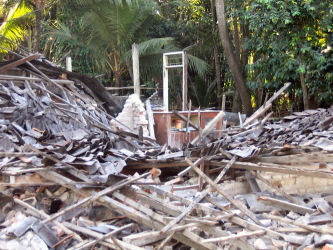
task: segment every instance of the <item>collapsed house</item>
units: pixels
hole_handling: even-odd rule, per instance
[[[122,109],[116,98],[110,98],[102,86],[93,78],[66,71],[52,65],[38,55],[22,56],[18,59],[1,64],[0,72],[17,66],[32,76],[0,75],[0,118],[1,220],[0,249],[89,249],[95,247],[99,249],[257,249],[332,248],[333,240],[332,216],[333,206],[333,109],[321,109],[298,112],[277,121],[269,120],[271,113],[267,114],[274,100],[289,84],[278,92],[250,117],[236,126],[223,127],[227,116],[222,110],[202,129],[183,115],[186,124],[185,135],[187,139],[181,150],[158,144],[148,130],[152,119],[137,118],[136,125],[125,119],[135,99],[129,102],[119,119],[114,118]],[[198,131],[194,136],[190,137],[189,125]],[[140,134],[137,124],[148,126]],[[210,136],[219,123],[220,133]],[[136,113],[144,114],[141,104]],[[138,132],[133,134],[134,125]]]

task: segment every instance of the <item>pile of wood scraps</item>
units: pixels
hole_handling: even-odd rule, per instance
[[[159,145],[151,138],[113,128],[110,124],[116,122],[112,113],[102,106],[101,100],[94,96],[84,87],[85,83],[67,79],[58,79],[52,72],[60,71],[33,59],[28,64],[24,61],[16,62],[15,65],[28,70],[34,77],[13,76],[5,75],[0,76],[0,168],[1,172],[0,193],[0,248],[9,249],[182,249],[296,249],[333,248],[333,149],[333,109],[321,109],[292,114],[281,121],[269,120],[268,112],[274,99],[269,99],[261,109],[238,126],[226,128],[221,137],[213,140],[209,136],[210,127],[203,131],[193,144],[185,145],[182,151],[174,151],[164,145]],[[285,90],[287,85],[273,97]],[[208,137],[209,142],[205,142],[204,137]]]

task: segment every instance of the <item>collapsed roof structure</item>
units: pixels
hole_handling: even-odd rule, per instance
[[[288,85],[266,102],[264,106],[238,126],[224,128],[219,138],[213,138],[209,135],[213,127],[207,124],[207,129],[198,128],[198,136],[179,151],[158,143],[150,137],[118,129],[127,125],[111,126],[112,123],[121,123],[114,116],[121,111],[120,103],[115,96],[110,96],[96,79],[64,70],[51,64],[36,54],[24,56],[17,55],[18,59],[0,63],[0,73],[17,66],[31,76],[0,75],[0,116],[1,222],[0,246],[6,249],[28,248],[39,249],[89,249],[93,247],[116,249],[221,249],[229,248],[256,249],[307,247],[330,247],[333,242],[332,214],[333,208],[333,109],[320,109],[294,113],[282,120],[269,120],[271,113],[265,116],[275,99]],[[223,121],[224,111],[218,117]]]

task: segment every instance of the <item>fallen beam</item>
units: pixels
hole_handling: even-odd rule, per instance
[[[303,206],[294,204],[289,202],[276,199],[269,197],[264,196],[260,196],[256,199],[261,202],[262,202],[267,205],[274,206],[276,206],[284,209],[285,210],[290,210],[301,214],[312,213],[313,213],[317,210]]]
[[[23,64],[30,61],[35,60],[40,58],[42,56],[39,54],[34,54],[29,56],[28,56],[17,60],[6,65],[0,68],[0,73],[2,73],[9,69],[14,68]]]
[[[203,177],[206,182],[219,193],[225,198],[233,205],[241,211],[247,216],[251,219],[258,224],[260,224],[260,223],[253,213],[248,209],[246,207],[243,203],[239,202],[238,202],[231,197],[227,194],[218,186],[205,174],[188,159],[186,159],[186,160],[192,168],[198,175]]]

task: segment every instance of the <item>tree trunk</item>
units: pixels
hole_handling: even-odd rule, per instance
[[[218,50],[217,45],[214,45],[213,51],[214,53],[214,59],[216,71],[215,69],[216,76],[217,94],[218,101],[217,102],[219,107],[220,107],[222,102],[221,98],[222,94],[221,76],[221,68],[219,59],[218,54]]]
[[[43,8],[44,4],[42,0],[33,1],[35,2],[36,9],[35,12],[36,19],[35,24],[34,37],[34,41],[33,48],[34,52],[39,52],[40,48],[40,35],[41,31],[42,15]]]
[[[249,55],[249,51],[245,49],[242,48],[241,53],[241,63],[243,71],[244,78],[246,79],[247,77],[246,64],[247,66]],[[241,26],[242,37],[241,38],[241,44],[244,45],[246,39],[249,38],[250,38],[249,24],[247,22]]]
[[[304,73],[300,73],[300,78],[303,95],[303,99],[304,107],[305,111],[307,109],[309,109],[309,102],[307,88],[305,82],[305,78]]]
[[[235,55],[239,61],[240,62],[241,62],[242,59],[242,53],[240,43],[240,34],[238,28],[237,18],[235,17],[233,17],[233,38],[235,51]],[[235,87],[233,99],[232,112],[237,113],[242,111],[241,108],[241,103],[240,96],[239,92],[236,87]],[[245,68],[242,63],[240,63],[241,68],[242,74],[245,77],[244,71],[245,73]]]
[[[215,36],[217,28],[216,25],[217,20],[216,17],[215,0],[210,0],[211,6],[211,10],[213,22],[212,27],[212,33],[214,41],[212,42],[214,43],[213,48],[214,59],[215,69],[216,82],[217,90],[217,95],[216,95],[218,99],[217,100],[218,107],[220,107],[222,102],[221,98],[222,94],[221,75],[221,67],[220,63],[219,58],[218,41],[216,41]]]
[[[233,27],[234,31],[233,34],[235,49],[236,56],[241,60],[241,56],[240,41],[239,33],[238,28],[237,20],[234,16],[233,21]]]
[[[245,113],[250,116],[252,113],[251,99],[248,87],[247,87],[245,79],[242,73],[241,67],[239,59],[235,55],[233,51],[231,40],[229,36],[226,19],[225,15],[225,11],[224,0],[216,0],[216,10],[218,22],[218,26],[220,34],[222,44],[229,66],[230,70],[235,82],[237,88],[240,94]]]
[[[235,88],[233,98],[232,108],[232,112],[235,113],[241,112],[241,102],[239,92],[238,93],[237,88]]]

